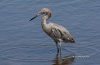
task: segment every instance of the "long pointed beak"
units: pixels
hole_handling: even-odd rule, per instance
[[[29,20],[31,21],[37,17],[41,15],[42,15],[41,10],[39,13]]]
[[[38,15],[37,13],[37,15],[30,19],[30,21],[31,21],[40,15]]]

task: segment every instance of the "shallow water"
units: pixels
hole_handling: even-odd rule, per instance
[[[99,59],[100,61],[100,43],[99,45],[100,39],[100,33],[99,27],[100,29],[100,22],[99,24],[100,18],[100,1],[98,0],[83,0],[85,1],[79,0],[69,0],[63,1],[65,0],[51,1],[43,0],[45,1],[36,0],[38,1],[28,0],[23,0],[25,1],[17,0],[12,1],[5,0],[1,0],[3,1],[0,1],[0,42],[0,65],[86,65],[98,65],[100,64]],[[52,17],[46,22],[52,22],[57,23],[63,26],[68,29],[76,40],[76,43],[74,44],[69,44],[71,43],[65,44],[67,43],[62,43],[62,53],[61,55],[56,53],[57,50],[54,42],[50,37],[46,35],[42,29],[41,24],[41,18],[44,16],[41,16],[37,18],[31,22],[29,20],[40,11],[40,10],[45,7],[50,8],[52,11]]]

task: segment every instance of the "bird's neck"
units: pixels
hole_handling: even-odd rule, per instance
[[[44,31],[46,31],[44,29],[48,28],[46,21],[48,18],[48,16],[44,16],[42,19],[42,23],[41,24]]]
[[[46,25],[46,20],[47,20],[51,17],[51,13],[46,13],[46,14],[42,19],[42,26],[43,28],[46,27],[47,23]]]
[[[42,19],[42,25],[46,25],[46,21],[48,18],[47,14],[46,17],[45,15]]]

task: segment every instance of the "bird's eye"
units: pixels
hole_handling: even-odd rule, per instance
[[[40,14],[41,14],[41,12],[37,13]]]
[[[44,12],[39,12],[39,14],[44,14]]]
[[[41,14],[46,14],[43,12],[41,12]]]

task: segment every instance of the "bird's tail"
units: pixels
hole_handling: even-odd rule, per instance
[[[70,41],[71,43],[75,43],[75,39],[73,37]]]
[[[70,42],[71,43],[75,43],[77,41],[73,38],[69,38],[63,41],[66,43]]]

